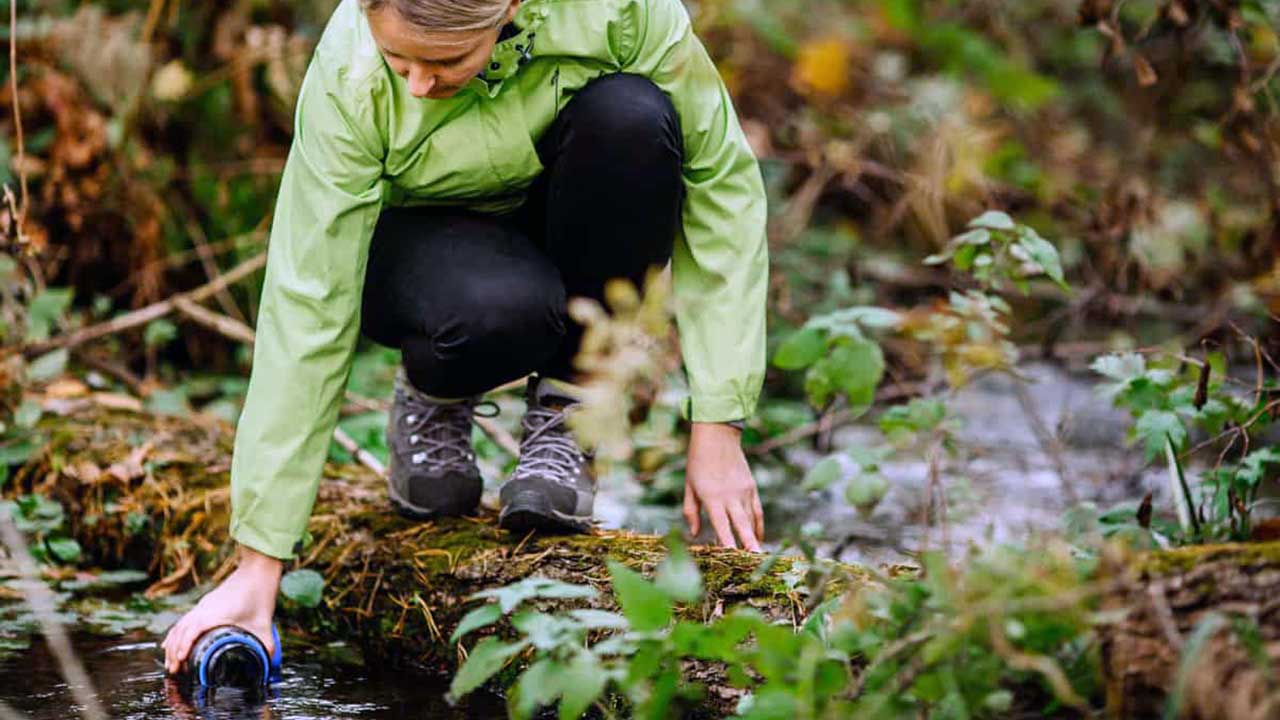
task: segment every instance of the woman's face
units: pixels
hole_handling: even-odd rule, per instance
[[[392,7],[386,5],[367,14],[372,34],[390,68],[406,80],[410,94],[419,98],[442,99],[453,95],[486,67],[503,24],[510,22],[519,6],[520,0],[512,0],[505,21],[497,27],[479,30],[436,32],[425,30],[408,22]]]

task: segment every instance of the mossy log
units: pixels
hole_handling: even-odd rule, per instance
[[[1147,555],[1130,564],[1119,589],[1105,598],[1104,607],[1121,613],[1121,618],[1102,627],[1102,656],[1109,713],[1116,717],[1160,717],[1171,691],[1181,688],[1181,717],[1190,720],[1280,720],[1280,543],[1270,543],[1189,547]]]
[[[617,560],[646,573],[666,554],[661,538],[614,531],[574,537],[518,537],[497,528],[491,516],[426,523],[408,522],[392,514],[381,479],[360,466],[329,464],[309,527],[311,539],[296,563],[323,573],[327,588],[319,610],[294,617],[319,637],[353,641],[371,658],[447,671],[455,667],[462,653],[447,640],[475,592],[536,575],[597,587],[602,607],[612,607],[606,560]],[[42,422],[48,442],[17,474],[17,491],[42,493],[63,503],[88,560],[106,568],[145,568],[156,580],[147,592],[156,595],[221,578],[231,569],[228,539],[230,428],[219,421],[106,410],[87,403]],[[1274,667],[1280,667],[1280,543],[1237,546],[1215,546],[1156,553],[1131,561],[1104,604],[1123,615],[1101,630],[1109,708],[1116,716],[1140,718],[1158,715],[1177,680],[1181,653],[1207,612],[1247,619]],[[1237,635],[1226,630],[1211,637],[1187,681],[1187,718],[1280,718],[1280,694],[1272,677],[1251,659]],[[762,557],[739,551],[706,547],[691,550],[705,577],[706,602],[681,610],[688,617],[711,617],[738,603],[748,603],[775,620],[801,624],[806,618],[806,597],[788,583],[796,562],[785,557],[757,576]],[[692,668],[709,686],[710,711],[723,713],[735,704],[739,692],[721,682],[714,669]],[[838,583],[848,587],[868,581],[868,574],[852,566],[833,566]]]
[[[318,570],[327,582],[319,609],[295,612],[288,621],[320,638],[347,640],[359,646],[370,661],[414,665],[442,673],[457,667],[461,649],[447,640],[461,617],[475,605],[466,599],[474,593],[536,575],[599,589],[598,607],[618,609],[609,591],[608,560],[617,560],[648,575],[667,554],[662,537],[605,531],[579,536],[515,535],[498,528],[493,514],[423,523],[402,519],[391,510],[382,479],[361,466],[329,463],[326,468],[308,530],[310,539],[293,565]],[[87,562],[107,568],[129,567],[147,570],[155,580],[146,592],[157,595],[220,579],[231,570],[231,545],[227,537],[229,506],[228,472],[232,441],[232,428],[214,419],[167,417],[86,407],[42,421],[48,443],[17,474],[19,492],[37,492],[62,502]],[[679,610],[684,618],[709,618],[738,603],[748,603],[773,620],[801,625],[807,617],[806,597],[786,579],[796,561],[784,557],[755,577],[765,556],[724,548],[694,547],[690,552],[703,573],[707,599],[700,605]],[[742,692],[729,687],[713,668],[689,668],[708,684],[709,711],[726,715]],[[859,568],[833,565],[837,587],[866,576]]]

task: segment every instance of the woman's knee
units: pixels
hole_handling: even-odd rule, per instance
[[[479,393],[532,372],[556,351],[565,336],[567,323],[564,289],[558,278],[529,277],[512,277],[505,288],[479,287],[472,293],[456,298],[456,308],[445,321],[421,334],[405,338],[402,344],[404,365],[411,381],[424,392],[444,397],[455,397]]]
[[[573,128],[573,135],[582,140],[599,142],[599,149],[605,152],[608,148],[662,150],[677,160],[683,155],[683,148],[679,116],[669,96],[650,80],[640,75],[617,73],[597,77],[579,91],[563,111]]]

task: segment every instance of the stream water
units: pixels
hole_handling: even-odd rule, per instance
[[[113,720],[271,720],[359,720],[390,719],[441,720],[506,717],[505,703],[495,696],[475,693],[457,706],[450,706],[444,698],[449,681],[405,672],[382,673],[356,662],[335,662],[331,652],[309,652],[303,649],[287,650],[283,681],[273,687],[269,697],[255,699],[227,690],[211,698],[197,698],[181,691],[173,681],[166,681],[154,655],[151,641],[134,638],[112,638],[80,634],[74,637],[77,654],[85,666],[100,701]],[[29,649],[0,660],[0,700],[32,720],[64,720],[78,716],[72,693],[45,644],[37,638]]]

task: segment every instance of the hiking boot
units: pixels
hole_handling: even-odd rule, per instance
[[[595,483],[592,467],[592,455],[581,448],[565,421],[578,405],[578,401],[541,379],[531,379],[526,391],[527,410],[523,419],[518,464],[511,477],[500,491],[501,509],[499,522],[501,527],[518,532],[533,530],[555,533],[586,532],[591,528]]]
[[[492,406],[496,414],[497,407],[491,403],[479,403],[478,397],[447,401],[433,399],[412,386],[401,370],[396,379],[393,404],[388,417],[387,442],[390,452],[388,487],[390,499],[401,515],[420,520],[469,514],[477,509],[484,485],[471,444],[472,424],[477,406]]]

